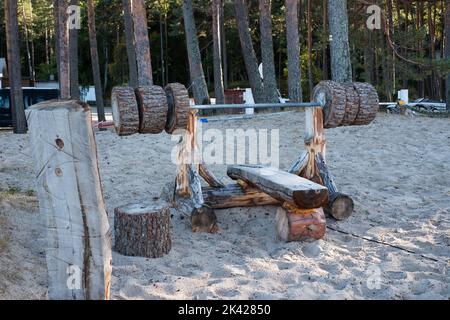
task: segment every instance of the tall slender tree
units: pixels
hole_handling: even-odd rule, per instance
[[[148,30],[147,12],[145,2],[144,0],[133,0],[131,8],[132,8],[132,14],[134,26],[134,37],[137,61],[138,81],[141,86],[153,85],[153,80],[151,58]]]
[[[70,56],[69,60],[70,68],[70,91],[71,99],[79,100],[80,98],[79,84],[78,55],[78,29],[74,27],[69,29],[69,47],[70,47],[69,51]],[[70,6],[79,6],[79,0],[70,0]]]
[[[222,30],[220,26],[221,19],[220,19],[222,8],[222,0],[212,0],[212,19],[213,25],[212,29],[213,37],[213,56],[214,78],[214,83],[216,103],[224,103],[224,84],[223,79],[222,56],[222,40],[221,42],[222,34]]]
[[[136,54],[134,42],[134,34],[133,32],[134,28],[133,21],[131,13],[131,5],[130,0],[122,0],[125,32],[125,37],[127,52],[128,63],[129,77],[129,85],[132,87],[138,87],[138,80],[136,60]]]
[[[59,76],[60,98],[63,99],[70,99],[70,66],[69,41],[68,16],[67,12],[68,6],[67,0],[56,0],[55,2],[57,6],[56,10],[57,10],[56,28],[58,37],[57,38],[58,66]]]
[[[5,0],[4,5],[6,25],[7,55],[8,61],[8,71],[10,90],[10,103],[12,115],[13,129],[14,133],[18,134],[22,134],[26,133],[27,129],[24,108],[23,93],[22,89],[21,76],[20,53],[18,18],[18,6],[16,0]]]
[[[190,73],[191,83],[194,94],[194,99],[197,104],[209,104],[210,100],[203,69],[197,34],[197,30],[194,17],[192,4],[191,0],[183,0],[183,15],[188,55]]]
[[[98,116],[98,121],[105,121],[105,116],[103,94],[102,85],[98,52],[97,34],[96,30],[95,13],[95,8],[93,0],[87,0],[88,17],[89,35],[92,70],[93,74],[95,88],[96,98],[96,104]]]
[[[246,68],[247,74],[255,102],[260,103],[265,102],[265,96],[262,81],[258,69],[258,63],[252,41],[248,19],[248,12],[245,0],[234,0],[235,11],[235,15],[243,57]]]
[[[445,56],[446,59],[450,59],[450,0],[445,0],[445,54],[444,52]],[[447,111],[450,112],[450,71],[447,71],[446,78],[446,88],[445,92],[446,102]]]
[[[329,27],[332,38],[330,47],[331,49],[331,66],[332,80],[340,82],[352,82],[352,71],[348,35],[348,23],[347,0],[328,0],[328,13]]]
[[[290,101],[302,102],[303,98],[302,96],[301,79],[300,56],[299,26],[298,13],[298,0],[285,0],[286,14],[286,33],[287,43],[288,65],[288,88]]]
[[[277,89],[277,85],[275,69],[274,54],[272,31],[271,0],[259,0],[260,22],[261,51],[263,70],[263,82],[266,101],[269,102],[275,103],[279,102]]]
[[[311,0],[307,0],[307,29],[308,57],[308,78],[309,88],[310,98],[312,98],[313,90],[314,86],[313,77],[313,64],[312,49],[313,45],[312,41],[312,9]]]

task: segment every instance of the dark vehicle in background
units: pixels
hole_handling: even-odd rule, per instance
[[[59,91],[58,89],[51,89],[29,88],[23,88],[24,105],[25,109],[37,103],[49,100],[58,99]],[[0,127],[7,127],[12,126],[12,116],[10,104],[10,92],[9,88],[7,89],[0,89]]]

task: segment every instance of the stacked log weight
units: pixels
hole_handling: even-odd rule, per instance
[[[379,100],[378,95],[374,87],[367,83],[359,83],[357,82],[352,84],[359,96],[359,109],[353,125],[367,125],[371,123],[375,118],[379,108]]]
[[[143,203],[126,205],[115,209],[115,248],[119,253],[129,256],[137,256],[151,258],[158,258],[168,253],[171,249],[170,210],[168,205],[163,202],[150,203],[152,204]]]
[[[112,91],[111,102],[112,106],[112,110],[115,128],[117,134],[121,136],[131,135],[139,132],[139,125],[140,127],[138,104],[137,105],[135,90],[129,87],[114,87]]]
[[[288,242],[294,241],[313,240],[323,239],[326,231],[326,220],[322,208],[310,209],[300,209],[290,204],[286,203],[277,210],[276,219],[276,225],[278,237],[282,240]]]
[[[164,89],[158,86],[142,86],[135,90],[139,111],[140,126],[139,127],[139,133],[144,134],[158,134],[164,131],[168,112],[167,98]]]
[[[345,114],[340,126],[349,126],[353,124],[358,114],[359,110],[360,102],[360,98],[358,93],[354,87],[353,83],[345,83],[341,85],[345,88],[346,99],[345,110]]]
[[[323,106],[323,116],[324,128],[334,128],[339,126],[343,120],[346,112],[346,91],[344,87],[340,84],[336,82],[332,81],[322,81],[314,88],[313,95],[313,100],[322,104]]]
[[[177,83],[171,83],[166,86],[165,90],[169,106],[167,120],[165,129],[167,133],[172,134],[175,130],[180,129],[187,129],[188,122],[190,109],[190,103],[189,96],[187,90],[183,84]]]

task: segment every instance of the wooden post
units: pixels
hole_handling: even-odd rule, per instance
[[[102,192],[98,167],[96,145],[91,122],[91,113],[87,104],[75,101],[53,101],[36,104],[27,110],[27,116],[30,132],[30,140],[35,164],[40,213],[46,219],[47,237],[46,257],[49,276],[49,295],[50,299],[79,300],[91,299],[95,300],[109,299],[111,271],[112,267],[110,230]]]

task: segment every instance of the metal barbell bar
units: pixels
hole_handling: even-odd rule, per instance
[[[268,103],[246,104],[225,104],[203,105],[191,105],[190,108],[192,109],[201,110],[236,109],[253,109],[276,108],[285,107],[297,108],[320,107],[322,107],[322,104],[317,102],[292,102],[288,103]]]

